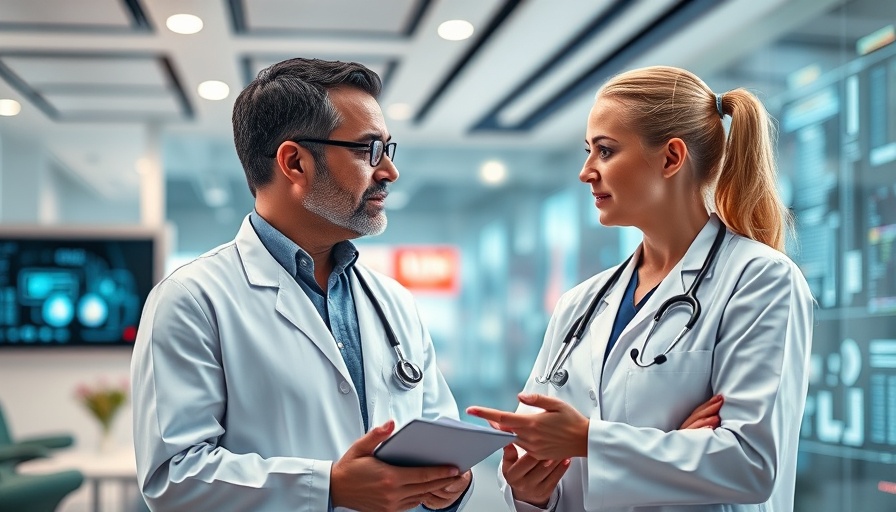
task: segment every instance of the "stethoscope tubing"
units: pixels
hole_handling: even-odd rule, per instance
[[[393,369],[393,374],[396,380],[404,389],[409,390],[415,388],[422,380],[423,374],[419,366],[406,359],[400,347],[400,344],[388,320],[382,307],[358,269],[353,267],[354,272],[357,279],[363,290],[373,305],[376,312],[384,328],[388,341],[396,356],[397,360],[395,367]]]
[[[700,302],[695,295],[710,268],[715,261],[727,231],[724,223],[720,223],[717,233],[707,256],[697,275],[685,294],[675,295],[664,301],[655,314],[651,328],[640,349],[632,348],[631,357],[635,364],[643,368],[666,362],[669,351],[692,329],[702,312]],[[544,374],[534,379],[540,384],[551,382],[556,388],[564,385],[568,378],[568,373],[563,367],[575,347],[579,343],[599,304],[618,281],[634,255],[633,253],[614,272],[593,298],[585,312],[575,320],[567,334],[559,351],[550,365],[546,365]],[[687,323],[663,353],[656,356],[649,363],[644,363],[641,358],[646,348],[647,343],[666,311],[678,305],[686,305],[691,307],[691,314]]]

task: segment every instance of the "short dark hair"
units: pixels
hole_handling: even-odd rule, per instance
[[[382,81],[376,73],[358,63],[295,58],[276,63],[263,70],[237,97],[233,109],[232,120],[235,148],[245,172],[250,191],[255,196],[257,188],[272,180],[272,161],[269,155],[276,152],[277,148],[285,140],[302,137],[326,139],[340,122],[339,115],[329,99],[328,90],[342,86],[358,88],[376,98],[381,93]],[[321,159],[321,148],[309,147],[316,158]]]

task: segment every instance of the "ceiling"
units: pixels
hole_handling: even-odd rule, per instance
[[[757,48],[790,33],[792,40],[831,37],[836,25],[813,34],[823,23],[799,28],[846,2],[833,0],[326,0],[0,0],[0,98],[14,98],[24,106],[20,116],[0,119],[0,132],[39,139],[57,164],[105,197],[137,195],[140,182],[136,163],[149,154],[160,160],[169,182],[198,183],[200,189],[217,180],[241,180],[242,172],[232,147],[230,117],[233,99],[262,67],[295,56],[361,61],[382,75],[385,90],[379,101],[388,115],[397,103],[404,104],[407,120],[387,115],[387,122],[399,145],[397,162],[408,190],[434,185],[457,187],[475,183],[478,163],[492,154],[510,157],[511,180],[541,187],[553,178],[539,170],[550,164],[550,151],[578,150],[593,92],[608,75],[626,68],[659,63],[688,67],[706,78],[733,67],[740,75],[719,77],[717,83],[782,89],[787,73],[808,57],[783,53],[780,58],[795,60],[776,68],[766,61],[746,58]],[[177,12],[198,15],[205,25],[199,33],[181,36],[166,29],[165,20]],[[472,38],[449,42],[436,35],[440,22],[463,18],[475,26]],[[222,101],[200,99],[196,86],[206,80],[221,80],[230,86],[230,95]],[[854,9],[855,28],[868,34],[879,21],[876,8]],[[876,6],[893,3],[866,1],[848,3]]]

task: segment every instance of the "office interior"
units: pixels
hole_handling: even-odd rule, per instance
[[[461,408],[475,404],[510,409],[527,378],[556,299],[575,284],[625,258],[641,240],[637,230],[600,226],[589,189],[578,182],[586,118],[598,86],[615,72],[653,64],[677,65],[697,73],[716,93],[743,86],[759,95],[776,121],[780,190],[796,221],[787,252],[798,263],[818,300],[809,392],[802,426],[795,511],[896,511],[896,43],[896,2],[885,0],[393,0],[288,0],[0,0],[0,402],[10,431],[17,437],[61,432],[72,435],[75,444],[63,451],[127,457],[133,440],[129,401],[112,421],[110,443],[78,397],[84,386],[126,385],[136,318],[148,287],[185,262],[233,237],[253,203],[232,143],[230,115],[234,98],[259,70],[282,59],[298,56],[363,62],[384,78],[381,106],[397,147],[395,163],[401,173],[387,200],[389,226],[383,235],[358,240],[362,261],[401,280],[414,293],[433,337],[441,368]],[[85,315],[60,302],[50,307],[42,286],[77,286],[61,271],[43,268],[36,248],[31,260],[21,255],[44,242],[69,263],[63,268],[99,267],[117,291]],[[63,500],[58,510],[143,510],[134,480],[91,478]],[[493,455],[476,467],[477,483],[470,510],[501,510],[495,479],[499,458]],[[198,33],[175,33],[167,22],[175,14],[192,14],[202,21]],[[46,318],[49,309],[72,321]]]

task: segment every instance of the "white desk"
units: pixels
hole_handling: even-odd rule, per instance
[[[46,473],[74,469],[78,469],[83,475],[87,484],[91,485],[90,493],[91,511],[100,512],[100,486],[105,482],[118,482],[122,487],[122,511],[130,510],[130,505],[128,488],[136,486],[136,467],[133,449],[129,447],[123,447],[110,452],[101,454],[96,452],[71,450],[63,450],[54,451],[52,456],[44,459],[37,459],[19,464],[16,469],[24,473]]]

